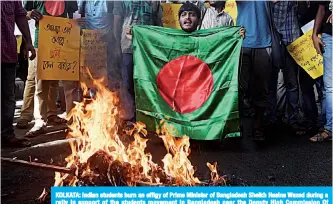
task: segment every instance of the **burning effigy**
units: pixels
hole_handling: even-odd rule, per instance
[[[64,173],[56,172],[54,186],[143,186],[155,186],[159,185],[168,186],[186,186],[209,185],[227,185],[227,181],[225,177],[219,175],[217,171],[217,164],[206,163],[211,173],[211,177],[209,181],[202,182],[195,175],[195,169],[188,157],[190,153],[190,144],[188,135],[180,138],[173,136],[170,132],[166,123],[162,121],[160,126],[156,131],[158,136],[162,139],[167,152],[162,160],[163,167],[152,161],[153,156],[146,150],[148,139],[145,124],[137,122],[132,129],[126,131],[126,137],[130,137],[130,141],[126,145],[118,131],[119,125],[119,99],[116,94],[105,88],[102,82],[103,79],[94,80],[94,85],[97,91],[94,98],[84,98],[82,102],[76,103],[75,107],[68,116],[68,120],[70,120],[68,138],[76,138],[70,143],[72,154],[66,158],[67,168],[72,170],[71,173]],[[86,85],[82,84],[83,93],[88,95],[88,89]]]

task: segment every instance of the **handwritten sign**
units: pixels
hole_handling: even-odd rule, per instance
[[[83,30],[83,33],[81,37],[80,63],[80,81],[85,82],[88,86],[92,86],[92,81],[88,73],[87,69],[88,69],[93,78],[99,78],[107,76],[107,37],[105,31],[101,30]],[[105,79],[104,82],[107,83],[107,79]]]
[[[165,27],[178,29],[182,29],[181,28],[179,24],[178,17],[178,12],[182,4],[176,4],[166,3],[162,3],[163,11],[163,15],[162,20],[164,28]]]
[[[38,59],[37,70],[37,75],[38,79],[47,80],[66,80],[79,81],[79,61],[80,39],[80,27],[76,24],[75,20],[65,18],[61,18],[48,16],[44,16],[39,25]]]
[[[312,29],[306,33],[302,36],[286,47],[288,51],[297,63],[300,66],[314,79],[315,79],[323,75],[323,58],[321,55],[317,54],[312,41],[312,33]]]
[[[234,22],[234,25],[236,25],[237,16],[238,14],[237,9],[237,5],[235,0],[227,0],[226,3],[224,11],[229,14],[232,18]]]

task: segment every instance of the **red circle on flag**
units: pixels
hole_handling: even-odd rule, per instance
[[[49,15],[54,16],[59,16],[64,14],[65,8],[65,1],[63,0],[56,0],[58,1],[50,0],[46,0],[44,3],[45,10],[46,10]]]
[[[165,65],[163,67],[158,74],[156,80],[157,86],[159,92],[163,98],[170,106],[170,107],[178,112],[183,114],[192,112],[198,109],[206,102],[212,91],[214,85],[213,78],[211,71],[208,65],[202,60],[196,57],[188,55],[184,55],[174,59]]]

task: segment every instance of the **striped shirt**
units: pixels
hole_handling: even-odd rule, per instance
[[[287,45],[291,43],[301,36],[301,32],[298,19],[297,10],[297,2],[295,1],[279,1],[279,2],[273,4],[273,16],[274,24],[277,30],[282,36],[282,40],[285,45]]]
[[[218,27],[223,26],[233,26],[234,24],[232,17],[230,15],[223,11],[219,13],[212,7],[208,7],[206,12],[203,18],[202,24],[200,29],[206,29]]]

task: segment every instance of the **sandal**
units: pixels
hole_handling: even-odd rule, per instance
[[[31,145],[31,144],[30,140],[29,140],[25,138],[21,138],[12,137],[5,139],[1,141],[3,146],[10,147],[30,147]]]
[[[40,135],[45,133],[45,129],[44,127],[36,126],[34,127],[29,131],[26,133],[25,137],[31,138],[36,137]]]
[[[332,140],[332,132],[329,131],[325,129],[324,131],[319,133],[312,137],[310,139],[311,142],[323,142],[327,141]],[[324,136],[325,135],[327,136]]]
[[[53,116],[49,116],[47,119],[47,123],[50,124],[63,124],[67,123],[67,120],[59,117],[56,115],[51,115]]]
[[[21,129],[27,129],[29,126],[29,121],[25,119],[21,119],[17,122],[16,127],[16,128]]]

